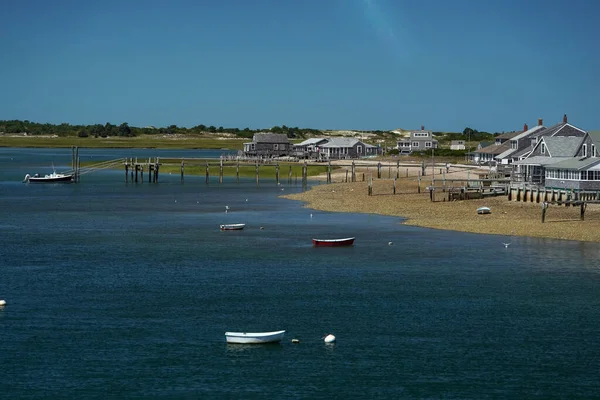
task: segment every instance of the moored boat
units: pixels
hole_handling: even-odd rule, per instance
[[[245,225],[246,224],[239,223],[237,224],[221,224],[220,227],[221,230],[240,230],[244,229]]]
[[[73,181],[73,176],[70,174],[66,174],[56,173],[55,171],[50,174],[47,174],[43,176],[36,174],[31,176],[27,173],[23,181],[23,182],[27,183],[69,183]]]
[[[355,240],[355,237],[348,237],[350,238],[332,239],[317,239],[313,238],[312,240],[313,246],[318,247],[327,247],[348,246],[352,246]]]
[[[225,332],[225,335],[227,343],[236,344],[257,344],[276,343],[280,342],[283,338],[285,334],[285,329],[280,331],[266,332]]]

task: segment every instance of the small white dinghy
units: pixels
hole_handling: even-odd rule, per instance
[[[477,210],[477,214],[491,214],[491,209],[489,207],[485,207],[479,207]]]
[[[280,342],[283,338],[285,334],[285,329],[280,331],[266,332],[256,332],[252,333],[248,332],[225,332],[226,339],[227,343],[236,344],[255,344],[276,343]]]
[[[229,230],[240,230],[244,229],[245,225],[246,224],[240,223],[236,224],[222,224],[221,223],[220,228],[222,231]]]

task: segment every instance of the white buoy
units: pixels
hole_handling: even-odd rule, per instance
[[[264,226],[263,228],[261,225],[260,230],[264,230]]]
[[[295,344],[300,343],[300,340],[298,339],[292,339],[291,342],[293,343],[297,343]]]
[[[6,305],[6,301],[4,300],[0,300],[0,306],[2,306]]]
[[[311,212],[310,217],[311,218],[313,218],[313,214]]]
[[[390,241],[389,240],[388,245],[392,246],[390,245],[393,245],[393,243],[394,242]]]
[[[334,343],[336,341],[336,337],[332,334],[329,334],[324,337],[324,342],[327,343]]]

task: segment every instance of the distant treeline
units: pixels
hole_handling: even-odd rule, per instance
[[[240,138],[252,138],[255,133],[267,131],[274,133],[286,134],[289,138],[303,138],[323,135],[326,131],[308,128],[289,127],[285,125],[262,129],[251,129],[247,127],[243,129],[208,126],[201,124],[190,128],[180,127],[173,125],[166,127],[134,127],[125,122],[119,125],[115,125],[110,123],[89,125],[74,125],[66,123],[57,124],[39,123],[23,120],[0,120],[0,133],[38,135],[76,136],[83,137],[101,137],[118,136],[129,137],[143,135],[179,135],[213,133],[228,133]],[[480,141],[491,140],[496,133],[481,132],[468,127],[461,132],[456,133],[448,132],[433,132],[434,136],[443,141],[459,140]],[[390,131],[374,130],[372,131],[353,131],[357,132],[370,133],[380,136],[388,135]]]
[[[475,129],[468,127],[461,132],[454,133],[452,132],[433,132],[434,136],[438,136],[443,137],[443,141],[449,142],[453,140],[464,140],[472,142],[488,141],[493,140],[494,136],[502,133],[497,133],[481,132]]]
[[[62,136],[97,137],[120,136],[129,137],[143,135],[178,135],[210,133],[227,133],[235,135],[241,138],[251,138],[257,132],[269,131],[269,129],[229,128],[202,125],[198,125],[191,128],[180,127],[173,125],[158,128],[152,127],[134,127],[125,122],[119,125],[114,125],[110,123],[89,125],[74,125],[63,123],[58,125],[46,123],[45,124],[33,122],[26,120],[0,120],[0,133],[8,133],[13,134],[26,133],[30,135],[55,135]],[[322,135],[322,130],[283,126],[270,127],[270,132],[286,134],[289,138],[300,138],[310,135]]]

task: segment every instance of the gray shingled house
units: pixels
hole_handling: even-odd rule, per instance
[[[512,177],[514,182],[522,182],[534,185],[545,186],[546,169],[558,162],[571,160],[575,158],[595,157],[597,140],[585,131],[568,123],[566,113],[562,122],[548,128],[538,130],[525,138],[530,142],[529,146],[521,146],[511,154],[513,169]],[[541,118],[538,125],[542,125]]]
[[[375,156],[381,152],[379,147],[364,143],[358,139],[342,137],[332,137],[327,140],[327,142],[319,144],[316,147],[321,158],[326,159],[349,159],[373,156]]]
[[[505,152],[510,149],[511,145],[510,140],[522,132],[508,132],[503,134],[502,134],[495,137],[495,141],[494,143],[482,148],[479,148],[472,153],[473,157],[473,161],[478,164],[484,164],[494,163],[497,156]]]
[[[423,125],[420,130],[411,131],[409,137],[402,139],[397,142],[397,148],[400,154],[409,154],[415,151],[419,151],[432,149],[438,148],[438,141],[433,138],[433,134],[431,130],[425,130]]]
[[[299,158],[318,159],[320,154],[319,151],[318,146],[327,142],[329,140],[326,138],[310,138],[299,143],[293,145],[292,155]]]
[[[244,143],[244,155],[248,157],[257,157],[270,158],[290,155],[292,151],[292,145],[286,134],[280,134],[264,132],[253,134],[253,138],[252,142]]]
[[[546,188],[553,189],[570,189],[576,191],[596,191],[600,190],[600,160],[597,148],[600,143],[600,132],[596,131],[594,132],[588,132],[586,136],[582,139],[574,157],[569,158],[546,165],[544,173],[544,184]]]

